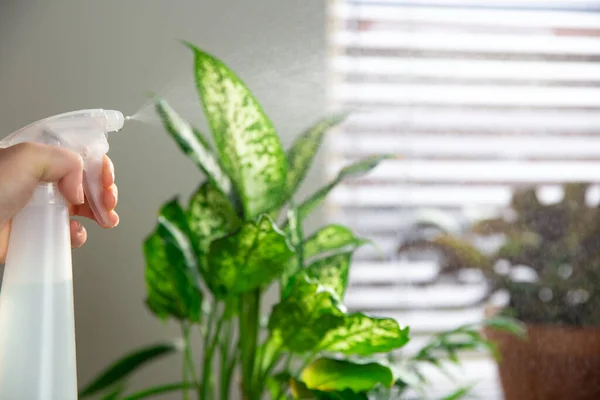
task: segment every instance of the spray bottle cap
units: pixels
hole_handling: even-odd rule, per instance
[[[109,145],[107,139],[107,133],[120,130],[124,124],[125,118],[121,112],[113,110],[92,109],[71,112],[54,116],[38,121],[18,130],[0,141],[0,148],[7,147],[20,143],[27,142],[45,143],[67,148],[80,154],[84,162],[84,169],[83,186],[87,200],[96,218],[101,225],[109,225],[108,213],[104,206],[102,199],[103,194],[102,173],[104,155],[109,151]]]

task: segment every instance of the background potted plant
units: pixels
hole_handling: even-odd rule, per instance
[[[432,250],[441,255],[441,269],[436,279],[455,279],[466,269],[477,268],[486,279],[489,289],[481,301],[486,301],[497,292],[507,292],[509,299],[507,304],[489,311],[516,318],[527,325],[527,340],[492,329],[486,329],[487,336],[499,345],[502,358],[499,364],[500,375],[507,400],[550,399],[585,399],[600,398],[600,273],[600,213],[598,207],[586,205],[586,195],[589,185],[584,183],[563,184],[564,198],[557,204],[541,204],[535,188],[518,189],[513,195],[511,210],[501,217],[478,221],[462,234],[452,234],[439,227],[433,235],[414,235],[400,246],[399,254],[408,254],[413,251]],[[485,239],[499,239],[500,246],[489,246]]]

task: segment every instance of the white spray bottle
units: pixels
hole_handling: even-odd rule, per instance
[[[0,400],[77,400],[77,382],[70,227],[68,206],[55,183],[40,184],[28,205],[13,218],[0,296]],[[29,125],[13,133],[0,142],[0,147],[7,147],[23,142],[45,143],[67,148],[80,154],[85,162],[83,184],[86,197],[98,221],[107,221],[108,215],[103,205],[102,177],[103,157],[108,151],[107,133],[120,130],[124,123],[123,114],[117,111],[96,109],[78,111],[54,116]]]

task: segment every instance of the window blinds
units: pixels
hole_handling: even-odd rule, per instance
[[[327,139],[327,173],[332,177],[343,166],[359,158],[373,154],[394,153],[397,159],[386,161],[366,177],[340,185],[326,203],[329,220],[351,225],[358,233],[375,240],[379,248],[367,247],[357,254],[348,295],[348,307],[396,317],[400,322],[411,326],[414,339],[408,350],[420,344],[432,333],[482,319],[483,309],[465,307],[486,290],[480,281],[458,287],[449,282],[423,288],[414,284],[436,275],[436,261],[409,262],[397,260],[394,253],[411,222],[424,210],[444,211],[454,218],[450,224],[491,214],[506,206],[516,185],[537,184],[551,197],[556,184],[571,181],[600,182],[600,2],[570,0],[558,1],[505,1],[330,0],[328,13],[329,37],[329,99],[333,109],[350,109],[355,112]],[[491,381],[486,399],[498,395],[494,364],[480,355],[471,356],[473,378]],[[590,191],[590,201],[600,201],[600,187]]]

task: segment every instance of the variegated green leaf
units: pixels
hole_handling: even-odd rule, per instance
[[[348,389],[341,391],[328,391],[330,392],[315,390],[309,390],[306,385],[302,382],[292,378],[289,383],[293,398],[297,400],[369,400],[368,394],[361,392],[360,394]]]
[[[223,62],[188,43],[195,56],[195,70],[196,84],[220,157],[221,163],[233,181],[241,198],[246,219],[250,220],[281,205],[284,200],[287,174],[287,160],[278,135],[272,123],[244,83]]]
[[[334,180],[319,190],[299,205],[299,218],[301,222],[316,208],[321,205],[328,194],[341,182],[345,179],[351,177],[355,177],[366,174],[372,170],[382,161],[389,158],[389,156],[374,156],[358,162],[345,167],[340,171]]]
[[[179,320],[199,321],[201,317],[202,294],[199,287],[199,278],[194,250],[189,239],[190,235],[184,213],[176,200],[172,200],[163,206],[160,213],[158,228],[144,241],[144,252],[146,260],[146,266],[145,275],[148,294],[146,302],[151,311],[160,318],[174,317]]]
[[[305,274],[312,280],[331,291],[341,300],[343,300],[347,286],[351,259],[354,251],[347,251],[349,252],[338,253],[315,261],[301,272]]]
[[[200,251],[205,254],[208,252],[208,247],[213,240],[227,235],[234,232],[240,227],[241,223],[233,207],[226,197],[209,182],[205,182],[199,186],[195,193],[190,198],[188,209],[186,213],[189,226],[198,241],[198,246]]]
[[[287,195],[290,196],[294,194],[305,177],[322,142],[325,133],[332,128],[344,121],[349,113],[340,113],[325,118],[319,121],[301,134],[293,143],[287,154],[288,162],[289,166],[287,176]]]
[[[233,187],[230,179],[221,167],[218,160],[213,153],[208,143],[202,134],[172,109],[170,105],[163,99],[157,99],[155,106],[165,128],[174,139],[181,149],[205,174],[210,181],[225,195],[229,198],[233,198]]]
[[[281,301],[273,307],[268,326],[270,331],[288,350],[298,353],[303,353],[313,350],[321,341],[327,332],[342,325],[344,321],[344,315],[334,294],[306,278],[302,279],[295,279],[289,296]]]
[[[289,245],[285,236],[268,217],[262,215],[257,222],[247,222],[235,233],[212,242],[209,249],[209,263],[207,280],[211,288],[216,295],[224,298],[229,296],[248,292],[269,283],[281,274],[285,265],[293,255],[293,251]]]
[[[318,348],[323,351],[348,355],[368,356],[377,353],[387,353],[402,347],[409,341],[409,327],[401,328],[395,320],[387,318],[374,318],[361,313],[355,313],[345,317],[343,325],[326,333]]]
[[[154,344],[137,350],[125,356],[114,363],[105,370],[97,377],[80,390],[78,397],[83,399],[109,389],[119,394],[121,390],[121,383],[135,371],[145,365],[160,358],[181,350],[183,348],[175,341]]]
[[[323,253],[344,249],[349,250],[355,249],[370,241],[357,237],[349,228],[339,225],[330,225],[322,228],[305,240],[303,247],[305,259],[309,259]]]
[[[297,209],[294,204],[293,203],[288,211],[288,220],[289,224],[288,228],[290,240],[295,252],[294,256],[289,259],[285,266],[280,279],[280,283],[281,297],[283,298],[287,295],[290,280],[304,264],[303,237],[303,232],[302,225],[298,219]]]
[[[305,368],[301,374],[301,380],[309,390],[317,390],[325,392],[342,391],[348,389],[357,393],[369,391],[379,385],[386,387],[391,387],[394,382],[394,378],[393,373],[390,368],[379,363],[374,362],[364,363],[353,362],[344,360],[328,358],[321,358],[314,361]]]

